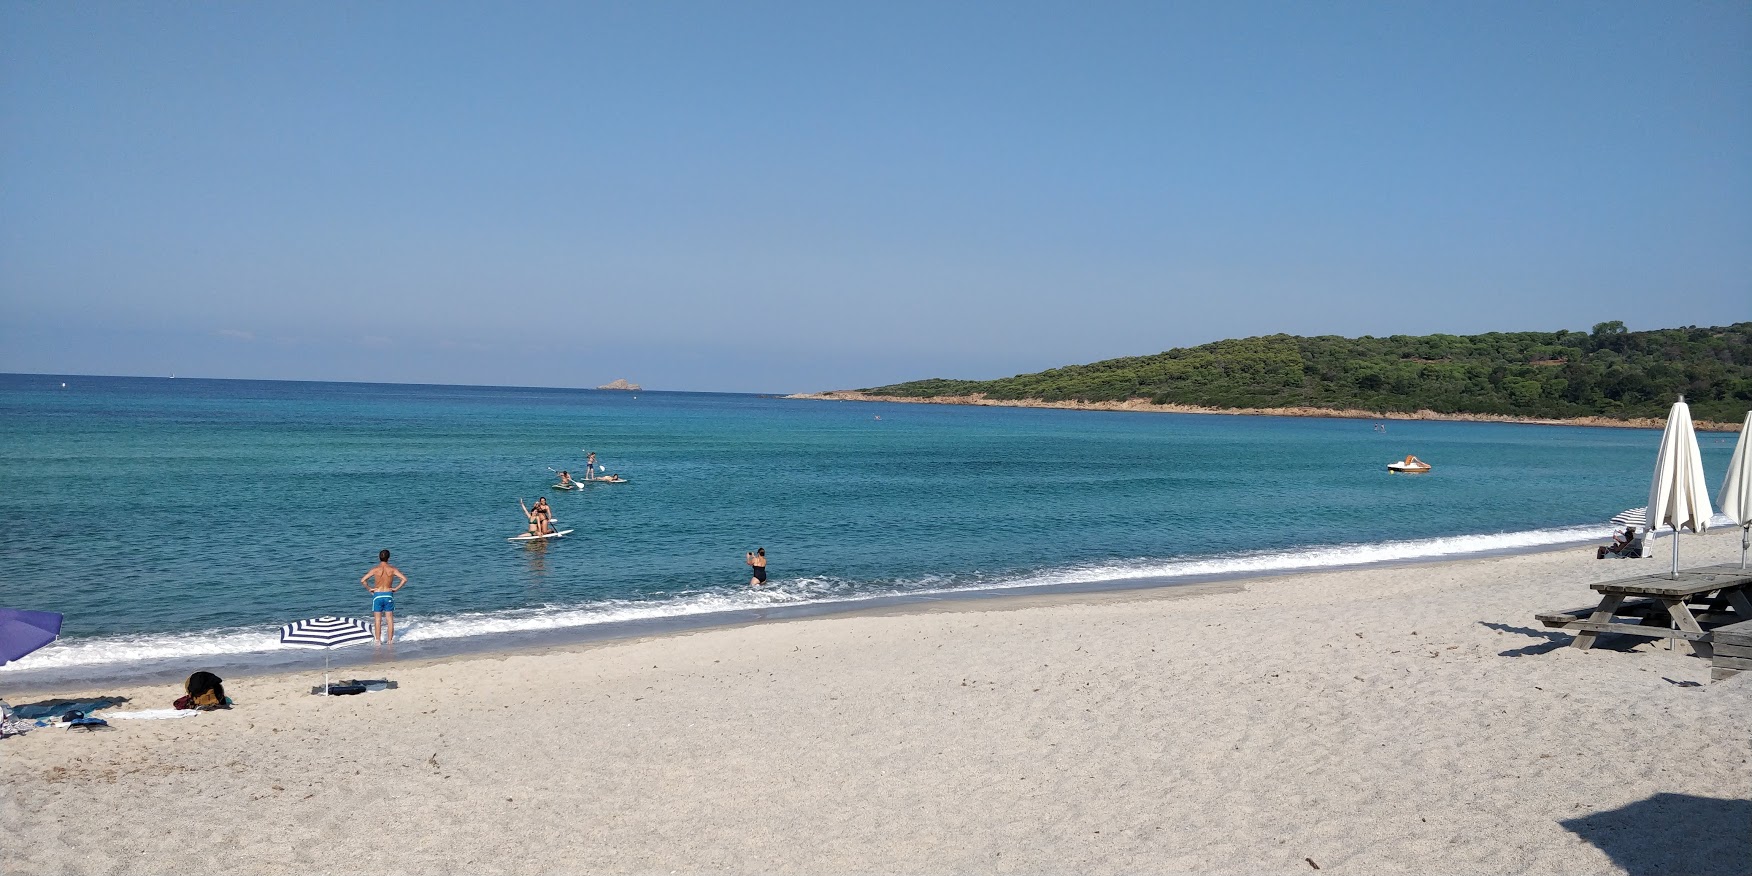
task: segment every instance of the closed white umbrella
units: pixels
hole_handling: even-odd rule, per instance
[[[1651,531],[1658,527],[1669,527],[1673,530],[1672,577],[1678,579],[1678,530],[1689,529],[1695,533],[1704,533],[1713,514],[1707,492],[1700,452],[1688,407],[1682,397],[1671,409],[1662,438],[1649,494],[1647,525]]]
[[[1724,514],[1741,526],[1742,533],[1741,569],[1746,568],[1748,547],[1752,545],[1752,412],[1748,412],[1742,426],[1739,436],[1718,501]]]

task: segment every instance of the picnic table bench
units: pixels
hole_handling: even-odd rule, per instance
[[[1598,604],[1569,610],[1537,613],[1536,618],[1547,627],[1576,631],[1574,647],[1587,651],[1602,632],[1685,640],[1699,657],[1710,658],[1714,655],[1711,628],[1752,622],[1751,570],[1744,570],[1735,565],[1720,565],[1680,571],[1676,580],[1668,573],[1655,573],[1590,585],[1602,595]]]
[[[1715,628],[1711,633],[1713,650],[1711,681],[1720,681],[1744,671],[1752,671],[1752,620]]]

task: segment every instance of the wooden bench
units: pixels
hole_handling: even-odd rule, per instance
[[[1650,596],[1623,600],[1613,612],[1613,617],[1638,619],[1637,626],[1652,623],[1667,624],[1668,618],[1664,604]],[[1597,603],[1573,609],[1541,612],[1534,616],[1545,626],[1550,628],[1579,629],[1578,624],[1586,624],[1599,607]],[[1605,626],[1625,625],[1609,623]],[[1599,632],[1612,632],[1609,628]],[[1644,632],[1638,629],[1637,634]]]
[[[1711,630],[1711,635],[1714,652],[1712,659],[1711,681],[1719,681],[1745,671],[1752,671],[1752,621],[1743,621]]]

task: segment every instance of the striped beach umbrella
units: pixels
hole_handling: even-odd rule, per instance
[[[1635,526],[1642,530],[1648,528],[1647,513],[1647,506],[1632,509],[1628,509],[1612,517],[1609,522],[1618,526]]]
[[[298,621],[282,626],[280,633],[280,642],[283,646],[317,648],[324,649],[325,659],[323,693],[327,695],[329,688],[329,652],[334,648],[360,644],[375,640],[370,624],[359,619],[330,616],[320,617]]]

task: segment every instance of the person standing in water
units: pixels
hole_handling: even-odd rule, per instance
[[[757,588],[764,585],[767,580],[767,560],[764,547],[759,547],[756,552],[745,554],[745,563],[752,568],[752,577],[750,583],[750,588]]]
[[[361,583],[372,596],[373,628],[374,641],[380,644],[393,644],[394,628],[393,594],[403,587],[408,580],[405,574],[389,563],[390,551],[386,549],[379,552],[379,563],[362,576]]]

